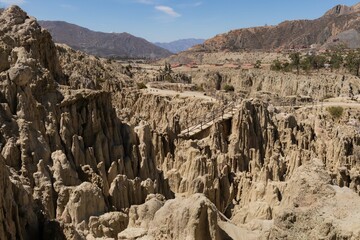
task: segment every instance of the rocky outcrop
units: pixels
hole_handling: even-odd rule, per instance
[[[28,186],[24,185],[24,179],[15,176],[11,176],[9,170],[5,164],[4,158],[0,157],[0,195],[1,193],[0,202],[0,239],[9,239],[13,240],[18,239],[30,239],[34,237],[39,237],[40,235],[38,231],[39,225],[39,219],[35,207],[35,203],[31,195],[31,190]]]
[[[217,224],[218,219],[216,207],[203,195],[199,194],[196,194],[186,199],[181,198],[168,201],[164,204],[157,198],[153,198],[146,202],[144,205],[132,208],[130,214],[130,221],[129,228],[118,235],[118,239],[135,239],[138,237],[146,236],[152,239],[179,239],[220,239],[219,228]]]
[[[104,76],[108,62],[84,56],[84,61],[95,67],[91,69],[81,66],[79,59],[71,65],[65,58],[84,55],[60,46],[57,53],[49,35],[20,9],[14,6],[0,13],[1,30],[5,33],[0,44],[9,57],[0,56],[0,238],[9,239],[51,238],[62,239],[89,239],[100,238],[135,239],[237,239],[241,237],[249,239],[297,238],[297,232],[327,238],[359,238],[358,224],[355,220],[353,227],[345,224],[351,219],[350,209],[342,204],[347,197],[352,204],[355,218],[359,208],[356,204],[360,188],[358,159],[360,155],[359,109],[343,107],[342,115],[337,117],[323,106],[311,105],[289,112],[286,108],[275,106],[257,99],[241,100],[231,117],[219,118],[209,129],[187,139],[178,136],[179,131],[188,125],[189,116],[197,118],[218,107],[219,103],[211,98],[166,96],[149,91],[125,90],[120,89],[123,74],[113,75],[116,80],[114,85],[83,80],[91,75]],[[259,70],[240,74],[245,78],[238,84],[253,91],[261,85],[265,89],[278,92],[285,90],[287,94],[304,92],[308,85],[301,76],[285,84],[286,76],[280,80]],[[347,89],[357,90],[355,78],[338,76],[307,90],[316,95],[334,92],[338,96],[346,93]],[[233,77],[219,76],[211,80],[216,85],[229,83]],[[79,79],[71,75],[72,65],[80,75]],[[314,219],[319,219],[326,224],[316,226]],[[49,49],[43,49],[36,45],[37,40]],[[296,81],[299,85],[296,91],[293,85]],[[231,94],[222,94],[230,100]],[[56,54],[62,55],[60,62]]]
[[[34,19],[29,17],[18,7],[12,6],[0,14],[1,29],[3,33],[0,44],[8,55],[8,59],[3,58],[0,76],[1,128],[1,164],[6,164],[10,170],[3,166],[2,183],[4,194],[1,203],[2,239],[27,239],[31,236],[44,236],[63,235],[69,239],[83,239],[91,230],[94,235],[116,236],[127,224],[126,218],[115,213],[111,216],[103,215],[112,210],[122,211],[134,204],[142,204],[149,193],[162,193],[168,198],[174,197],[161,173],[156,167],[148,137],[139,129],[136,133],[132,128],[121,123],[112,107],[111,92],[115,89],[107,89],[106,85],[92,86],[85,86],[84,80],[80,85],[76,85],[73,78],[68,78],[60,66],[55,46],[49,34],[38,25]],[[123,221],[123,227],[117,227],[112,224],[103,222],[114,218],[117,221]],[[127,190],[128,198],[118,193],[124,186]]]
[[[347,74],[324,72],[320,74],[310,75],[298,75],[291,73],[279,72],[259,69],[243,70],[225,69],[220,73],[216,71],[191,72],[194,84],[206,86],[207,91],[212,91],[217,88],[223,89],[225,85],[232,85],[237,93],[247,98],[253,97],[256,98],[261,98],[267,101],[272,101],[276,104],[280,105],[282,101],[288,101],[295,96],[308,96],[313,99],[320,100],[333,97],[352,97],[360,93],[360,85],[357,77]]]
[[[104,237],[116,239],[117,238],[117,234],[124,230],[127,227],[128,223],[128,217],[125,213],[119,212],[110,212],[102,215],[98,217],[90,217],[89,222],[89,228],[92,236],[96,238],[102,238]]]
[[[119,91],[124,87],[131,86],[130,81],[131,72],[121,65],[111,60],[101,59],[97,57],[87,55],[87,54],[72,49],[66,45],[62,44],[57,44],[56,46],[59,59],[62,69],[68,80],[68,83],[72,88],[79,89],[83,88],[96,90],[100,90],[100,89],[111,92],[115,92]]]
[[[344,127],[339,124],[336,130],[326,126],[325,122],[332,121],[328,112],[320,111],[316,108],[308,109],[306,113],[301,110],[293,115],[281,112],[257,100],[243,101],[239,111],[231,119],[215,124],[208,137],[195,140],[178,141],[173,160],[168,160],[162,165],[170,184],[171,188],[174,192],[190,194],[195,193],[204,193],[216,206],[222,212],[242,223],[246,223],[252,219],[258,219],[269,220],[273,219],[272,210],[281,202],[284,183],[289,180],[298,167],[316,157],[323,161],[334,182],[340,186],[350,187],[356,191],[358,166],[353,159],[357,156],[353,149],[357,149],[358,143],[358,135],[356,127]],[[343,132],[344,136],[330,137],[338,133]],[[358,112],[351,116],[350,111],[347,119],[352,119]],[[307,120],[312,115],[312,121]],[[235,217],[233,211],[238,212]]]
[[[283,238],[300,239],[304,237],[316,238],[355,239],[359,238],[360,236],[358,217],[360,213],[359,208],[358,195],[348,189],[330,185],[331,180],[330,176],[325,170],[324,166],[321,161],[314,159],[303,166],[297,169],[284,190],[283,198],[280,205],[274,209],[274,225],[270,235],[270,239]]]

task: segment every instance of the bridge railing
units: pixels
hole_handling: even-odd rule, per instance
[[[205,114],[200,117],[195,118],[191,121],[187,121],[186,123],[186,127],[184,131],[186,130],[186,135],[190,136],[190,132],[191,132],[197,129],[202,129],[206,124],[219,118],[230,112],[234,109],[236,105],[234,101],[233,101],[228,104],[224,106],[223,105],[220,109],[214,110],[209,113]]]

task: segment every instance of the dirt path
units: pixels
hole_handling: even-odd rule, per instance
[[[148,82],[146,89],[142,89],[143,92],[146,93],[162,96],[178,96],[182,98],[194,98],[207,100],[213,102],[217,101],[218,100],[210,96],[205,95],[205,93],[204,92],[192,91],[185,91],[179,92],[181,91],[168,90],[160,89],[152,87],[151,86]]]

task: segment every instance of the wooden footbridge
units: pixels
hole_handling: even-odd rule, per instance
[[[181,132],[178,136],[180,138],[189,138],[207,129],[212,126],[215,122],[232,118],[235,113],[238,109],[240,105],[235,103],[237,102],[230,102],[229,104],[225,105],[218,109],[202,116],[197,118],[195,118],[186,123],[187,127],[183,130]]]

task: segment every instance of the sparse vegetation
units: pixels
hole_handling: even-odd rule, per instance
[[[301,57],[299,52],[295,52],[295,53],[290,54],[290,56],[289,56],[291,60],[291,65],[296,68],[297,72],[298,75],[300,72],[300,67]]]
[[[194,91],[204,92],[205,91],[203,87],[196,84],[195,84],[193,88]]]
[[[146,89],[147,88],[146,84],[142,82],[138,82],[137,84],[137,88],[140,89]]]
[[[232,85],[226,84],[225,86],[224,84],[223,90],[225,90],[227,92],[233,92],[235,90],[233,86]]]
[[[96,79],[97,82],[105,82],[106,80],[104,78],[98,77]]]
[[[163,81],[170,82],[174,82],[173,76],[172,74],[173,72],[170,64],[166,62],[165,61],[164,68],[165,69],[161,68],[159,70],[159,75],[157,77],[157,81]]]
[[[336,51],[330,54],[330,58],[329,62],[331,70],[333,71],[333,69],[338,69],[343,65],[343,61],[344,61],[343,57],[340,52]]]
[[[260,69],[261,68],[261,64],[262,64],[261,60],[257,60],[254,66],[254,68]]]
[[[332,107],[328,107],[327,110],[334,119],[338,119],[342,116],[344,109],[340,106],[330,106]]]
[[[291,72],[295,69],[297,74],[300,74],[300,70],[302,70],[306,73],[308,73],[312,70],[318,70],[318,71],[322,68],[324,68],[326,63],[334,64],[334,68],[340,67],[342,62],[341,55],[335,53],[333,56],[329,56],[321,54],[316,55],[312,54],[302,55],[298,52],[294,52],[289,55],[290,62],[286,61],[281,62],[281,61],[277,59],[272,62],[270,69],[277,71]]]
[[[279,59],[277,59],[273,61],[270,67],[270,69],[274,71],[278,71],[282,70],[282,64]]]
[[[360,49],[355,49],[357,50],[351,50],[347,55],[345,59],[345,66],[348,70],[351,73],[357,76],[360,76]]]

